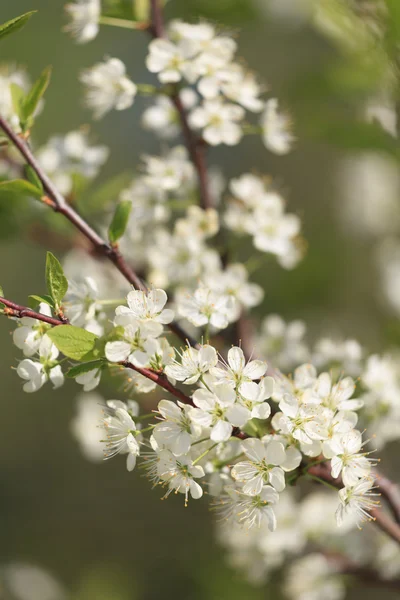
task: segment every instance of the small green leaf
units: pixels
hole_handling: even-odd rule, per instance
[[[26,13],[4,23],[0,27],[0,39],[22,28],[37,11],[31,11]]]
[[[24,100],[25,95],[25,91],[17,84],[13,82],[10,85],[10,90],[13,108],[14,111],[18,117],[21,122],[22,116],[22,104]]]
[[[40,100],[44,94],[49,84],[51,76],[52,69],[49,65],[41,74],[38,79],[33,85],[30,91],[23,100],[21,105],[22,115],[22,119],[28,126],[31,126],[30,119],[34,114],[36,110]]]
[[[82,360],[88,353],[92,351],[98,338],[92,333],[83,329],[70,325],[61,325],[53,328],[48,331],[49,336],[60,352],[62,352],[65,356],[78,361]]]
[[[54,306],[58,309],[68,289],[68,281],[64,274],[63,268],[58,260],[51,252],[47,252],[46,261],[46,281],[48,293],[54,301]]]
[[[38,295],[30,295],[29,298],[31,302],[30,301],[30,306],[34,307],[39,303],[44,303],[48,305],[53,308],[54,308],[54,302],[52,298],[50,296],[46,295],[42,296]]]
[[[30,182],[23,180],[12,180],[8,181],[0,182],[0,193],[10,193],[14,194],[32,196],[38,199],[41,199],[43,192]]]
[[[25,168],[25,174],[27,178],[37,189],[41,191],[41,192],[43,196],[43,186],[41,181],[35,171],[30,165],[26,165]]]
[[[2,286],[0,286],[0,296],[4,297],[4,292]]]
[[[89,372],[96,369],[101,369],[106,363],[104,360],[100,359],[77,365],[71,368],[65,375],[70,378],[74,378],[78,376]]]
[[[124,235],[128,222],[130,214],[132,207],[131,201],[127,200],[119,203],[116,208],[113,219],[110,225],[108,234],[110,242],[114,244]]]

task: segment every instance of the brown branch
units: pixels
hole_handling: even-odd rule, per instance
[[[152,381],[173,395],[181,401],[186,404],[194,405],[192,399],[170,383],[166,376],[162,373],[157,372],[147,368],[138,367],[128,361],[121,363],[125,368],[131,369],[139,373],[143,376]]]
[[[36,312],[27,307],[17,304],[0,296],[0,304],[6,305],[3,314],[8,317],[21,318],[27,317],[35,319],[49,324],[55,326],[61,325],[68,324],[68,319],[64,318],[58,318],[50,317],[41,313]]]
[[[144,282],[140,279],[127,262],[117,247],[113,246],[105,241],[76,211],[73,207],[69,205],[43,170],[37,160],[24,140],[14,132],[5,119],[0,116],[0,127],[9,139],[19,151],[22,156],[35,172],[39,178],[48,197],[44,196],[43,201],[47,204],[55,211],[65,216],[75,228],[79,230],[93,245],[97,251],[107,257],[116,267],[129,283],[138,289],[144,290],[148,289]],[[184,332],[180,325],[172,322],[169,326],[172,332],[178,336],[182,341],[196,347],[198,344],[193,338]]]
[[[400,525],[391,519],[388,514],[382,511],[382,509],[372,509],[369,513],[372,519],[380,529],[395,541],[400,544]],[[308,473],[324,481],[330,485],[335,487],[339,490],[344,486],[341,478],[333,479],[329,466],[325,463],[320,463],[322,464],[315,465],[307,469]],[[377,486],[379,489],[379,482],[375,479],[378,485]]]
[[[170,97],[170,98],[179,116],[182,128],[183,136],[192,162],[196,170],[199,184],[200,198],[201,205],[203,209],[211,208],[213,204],[211,196],[207,169],[205,152],[206,148],[204,142],[195,135],[189,125],[186,111],[183,105],[178,88]],[[151,33],[154,38],[165,38],[165,30],[162,7],[159,0],[151,0],[151,11],[152,25],[150,29]]]
[[[377,486],[378,486],[383,498],[384,498],[397,522],[400,524],[400,491],[399,486],[380,473],[375,472],[375,481]]]
[[[340,553],[323,551],[321,552],[336,569],[342,574],[358,578],[363,584],[368,584],[369,586],[380,587],[396,590],[400,590],[400,579],[383,579],[379,572],[372,568],[367,566],[361,566]]]

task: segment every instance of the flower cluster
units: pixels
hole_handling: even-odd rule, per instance
[[[285,268],[293,268],[302,257],[302,247],[299,236],[301,223],[297,215],[285,213],[285,204],[282,197],[268,182],[253,174],[247,173],[230,182],[230,191],[232,195],[224,217],[226,226],[233,231],[240,233],[246,233],[252,236],[254,245],[258,250],[276,255],[280,264]]]

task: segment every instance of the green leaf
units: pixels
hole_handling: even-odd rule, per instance
[[[109,228],[108,234],[110,242],[114,244],[124,235],[128,222],[130,214],[132,207],[131,201],[127,200],[119,203],[116,208],[113,219]]]
[[[106,363],[102,358],[97,360],[91,361],[86,363],[80,364],[73,367],[66,373],[66,376],[70,378],[74,378],[78,376],[89,372],[96,369],[101,369]]]
[[[0,39],[22,28],[37,11],[30,11],[0,25]]]
[[[0,193],[10,193],[19,195],[23,195],[32,196],[40,200],[43,195],[43,192],[30,182],[23,180],[11,180],[9,181],[5,181],[0,183]]]
[[[25,91],[17,84],[13,82],[10,85],[10,90],[13,108],[20,121],[21,121],[22,117],[22,104],[25,97]]]
[[[43,303],[47,304],[51,307],[54,308],[54,302],[52,298],[50,296],[46,295],[42,296],[38,295],[30,295],[29,298],[32,302],[30,302],[30,306],[34,307],[38,304]]]
[[[47,252],[46,261],[46,282],[48,291],[54,302],[56,309],[58,309],[68,289],[68,281],[64,274],[63,268],[58,260],[51,252]]]
[[[43,194],[43,186],[41,181],[33,168],[29,165],[25,165],[25,174],[28,180]]]
[[[49,65],[41,74],[38,79],[33,85],[30,91],[23,100],[21,105],[22,113],[22,119],[30,128],[31,124],[30,119],[34,115],[40,100],[44,94],[49,84],[51,76],[52,69]]]
[[[92,351],[98,338],[92,333],[83,329],[70,325],[61,325],[53,328],[48,331],[48,334],[52,341],[56,346],[65,356],[78,361],[82,360],[88,353]]]
[[[4,297],[4,292],[2,286],[0,286],[0,296]]]

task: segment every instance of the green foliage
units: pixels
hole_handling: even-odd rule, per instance
[[[52,297],[47,295],[42,296],[38,295],[30,295],[29,298],[29,305],[33,308],[35,308],[38,303],[45,303],[49,305],[50,307],[54,308],[54,302]]]
[[[124,235],[129,219],[130,214],[132,207],[132,203],[129,201],[121,201],[117,206],[111,223],[109,228],[108,235],[110,242],[113,244],[117,243],[120,238]]]
[[[30,196],[40,199],[43,194],[42,190],[37,188],[37,187],[28,181],[22,180],[8,180],[0,183],[0,194],[4,193],[11,194]]]
[[[99,360],[95,360],[77,365],[71,368],[65,375],[69,378],[75,378],[80,375],[84,374],[96,369],[97,370],[101,368],[106,365],[105,361],[101,359],[97,359]]]
[[[64,274],[63,268],[58,260],[51,252],[47,252],[46,261],[46,283],[49,294],[53,300],[57,311],[60,307],[61,303],[68,289],[68,281]]]
[[[33,122],[33,116],[37,108],[39,103],[45,92],[49,84],[51,76],[52,68],[50,67],[45,68],[26,96],[22,101],[21,107],[22,117],[22,122],[26,128],[31,127]]]
[[[0,26],[0,39],[1,39],[17,31],[22,28],[37,11],[35,10],[26,13],[6,22]]]
[[[387,26],[386,39],[390,48],[396,53],[398,53],[398,45],[400,42],[400,2],[397,0],[384,0],[388,11]]]
[[[22,106],[25,95],[24,91],[19,85],[15,83],[11,83],[10,86],[11,97],[14,110],[21,123],[22,120]]]
[[[134,16],[135,5],[134,0],[104,0],[104,2],[102,5],[102,14],[112,17],[124,19],[133,20]]]
[[[70,325],[61,325],[49,330],[48,334],[52,341],[58,349],[61,352],[67,357],[78,361],[83,360],[85,356],[89,354],[95,347],[97,336],[90,332],[80,328]]]
[[[33,168],[29,165],[25,165],[25,174],[28,180],[39,190],[43,193],[43,186],[41,181]]]
[[[189,3],[188,0],[176,0],[173,4],[174,14],[184,20],[198,20],[199,17],[216,21],[222,21],[222,23],[233,23],[242,25],[246,21],[257,19],[257,10],[254,3],[247,0],[191,0]]]

